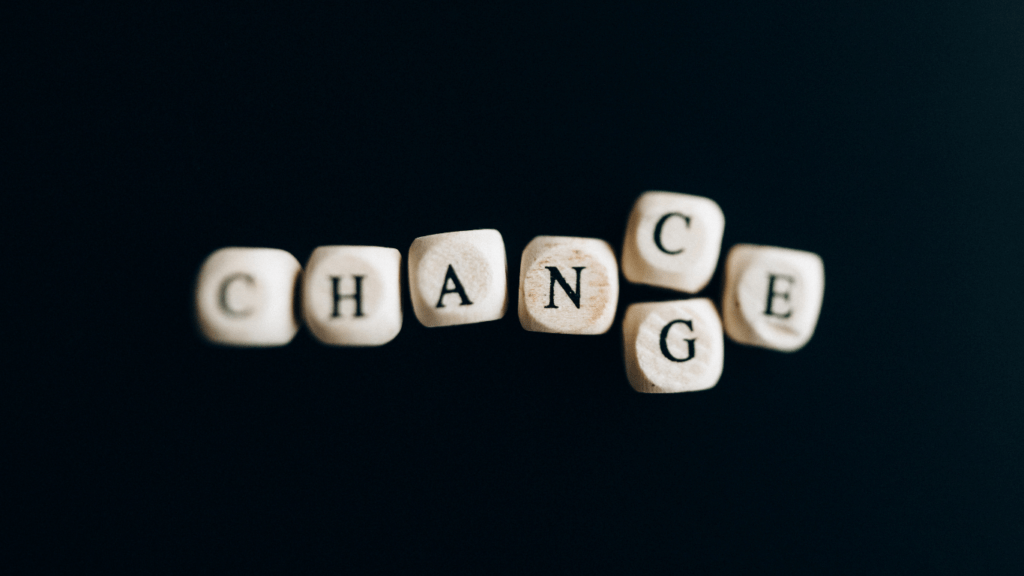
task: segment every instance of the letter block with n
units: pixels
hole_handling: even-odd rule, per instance
[[[218,344],[241,347],[261,347],[280,346],[290,343],[299,327],[295,312],[295,288],[302,268],[293,255],[281,249],[229,247],[217,250],[209,255],[200,268],[195,289],[195,310],[200,331],[208,341]]]
[[[313,335],[324,344],[343,346],[379,346],[391,341],[401,330],[403,318],[402,314],[400,281],[401,257],[399,251],[393,248],[370,246],[321,246],[314,250],[306,266],[302,286],[302,312],[306,323]]]
[[[724,349],[722,324],[714,305],[706,297],[686,300],[634,304],[628,307],[623,322],[624,353],[628,380],[635,390],[646,393],[667,393],[705,390],[716,385],[723,371]]]
[[[618,297],[618,268],[612,247],[603,240],[588,238],[546,236],[538,236],[528,244],[522,255],[519,290],[519,316],[522,326],[528,331],[570,334],[602,334],[608,331],[614,319]]]
[[[706,197],[671,192],[649,191],[641,195],[636,201],[630,214],[623,244],[622,264],[623,274],[630,282],[652,285],[692,294],[701,291],[712,277],[718,262],[725,223],[724,215],[717,203]]]
[[[437,234],[416,238],[409,249],[409,277],[410,295],[416,317],[424,326],[431,327],[458,325],[496,320],[504,317],[508,301],[506,253],[502,236],[497,230],[485,229]]]
[[[812,337],[820,313],[824,288],[824,271],[822,259],[815,253],[776,247],[740,244],[730,249],[725,268],[725,282],[722,301],[725,332],[733,340],[742,344],[789,352],[802,348]]]

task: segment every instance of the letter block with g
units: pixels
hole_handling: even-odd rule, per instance
[[[380,346],[394,339],[402,328],[401,288],[400,283],[401,254],[394,248],[371,246],[322,246],[315,249],[306,265],[302,285],[302,311],[306,324],[315,337],[325,344],[344,346]]]
[[[628,307],[623,322],[623,337],[627,376],[634,389],[645,393],[668,393],[705,390],[716,385],[722,373],[724,357],[724,346],[722,325],[715,307],[708,298],[634,304]]]
[[[723,318],[726,335],[738,343],[787,352],[799,350],[810,340],[816,326],[822,303],[824,287],[824,272],[822,259],[815,253],[776,247],[740,244],[730,250],[726,263],[723,299]]]
[[[200,268],[195,289],[195,310],[200,331],[209,342],[231,346],[252,347],[282,346],[289,343],[299,329],[294,307],[295,289],[301,266],[291,253],[278,249],[230,247],[220,249],[209,255]]]
[[[717,266],[725,224],[724,214],[716,202],[704,197],[670,192],[650,191],[641,195],[636,201],[630,214],[623,244],[622,265],[624,276],[631,282],[663,287],[686,293],[697,293],[707,285]]]

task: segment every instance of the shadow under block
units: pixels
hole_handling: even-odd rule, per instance
[[[815,253],[776,247],[740,244],[731,248],[726,262],[723,298],[723,317],[726,334],[737,343],[790,352],[802,348],[812,337],[819,316],[824,290],[824,272],[822,259]]]
[[[646,393],[669,393],[704,390],[716,385],[722,373],[724,356],[724,346],[722,325],[715,307],[708,298],[650,303],[637,303],[628,307],[623,322],[624,353],[628,380],[636,391]]]
[[[325,344],[345,346],[380,346],[394,339],[402,328],[402,314],[400,286],[401,253],[393,248],[366,246],[322,246],[315,249],[305,267],[302,286],[302,313],[306,324],[315,337]]]
[[[630,282],[651,285],[688,293],[696,293],[703,289],[712,277],[718,262],[725,223],[724,215],[716,202],[704,197],[670,192],[650,191],[642,194],[636,201],[630,214],[623,244],[622,263],[623,274]]]
[[[496,230],[486,229],[445,233],[416,238],[410,247],[408,259],[410,294],[415,315],[424,326],[433,327],[468,324],[496,320],[504,316],[508,305],[507,262],[502,235]]]
[[[608,331],[614,319],[618,298],[618,269],[614,252],[608,243],[600,239],[550,236],[538,236],[527,245],[522,255],[520,276],[518,313],[522,325],[527,331],[569,334],[602,334]]]
[[[289,253],[280,249],[228,247],[214,251],[202,264],[197,280],[195,292],[196,315],[200,330],[206,339],[213,343],[243,347],[268,347],[288,344],[298,331],[299,325],[295,313],[295,289],[301,270],[300,263]]]

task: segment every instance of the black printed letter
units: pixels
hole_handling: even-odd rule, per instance
[[[688,357],[680,359],[675,357],[670,353],[667,344],[667,336],[672,326],[677,323],[685,324],[693,332],[692,321],[677,319],[669,323],[662,329],[660,337],[660,347],[663,354],[666,358],[674,362],[684,362],[693,358],[695,354],[695,339],[685,339],[688,345]]]
[[[556,280],[578,310],[580,307],[580,279],[581,271],[586,267],[573,267],[572,269],[576,271],[576,287],[575,292],[571,289],[557,268],[552,266],[547,267],[550,273],[550,289],[549,304],[544,308],[558,308],[554,302],[554,289]]]
[[[244,310],[235,310],[230,307],[228,303],[228,288],[235,280],[243,280],[251,286],[256,283],[253,277],[244,273],[237,273],[228,277],[222,282],[220,290],[220,306],[224,312],[233,317],[245,317],[251,315],[253,311],[251,307]]]
[[[461,299],[460,305],[471,305],[472,303],[467,296],[456,274],[453,269],[452,265],[449,265],[446,274],[440,297],[436,306],[438,308],[444,308],[443,299],[446,294],[457,293]],[[453,288],[449,289],[448,284],[450,279],[453,284]]]
[[[777,278],[788,281],[790,289],[795,281],[791,276],[769,274],[769,282],[766,309],[764,314],[770,316],[775,316],[781,318],[789,318],[791,314],[792,310],[788,310],[783,314],[772,311],[773,299],[775,296],[779,296],[788,301],[790,294],[788,291],[784,292],[775,292],[775,282]]]
[[[352,298],[355,302],[355,317],[363,316],[361,309],[361,282],[364,276],[353,276],[355,284],[355,292],[352,294],[342,295],[339,291],[339,286],[341,277],[331,276],[334,301],[332,317],[341,317],[339,305],[343,298]]]
[[[677,212],[665,214],[657,223],[654,232],[654,240],[658,248],[664,253],[672,255],[681,253],[683,251],[682,247],[674,251],[667,250],[662,243],[661,238],[662,230],[664,225],[669,218],[675,216],[682,218],[685,222],[687,228],[690,228],[690,218],[687,216]]]

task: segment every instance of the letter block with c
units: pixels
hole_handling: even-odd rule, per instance
[[[650,191],[641,195],[636,201],[630,214],[623,244],[622,265],[624,275],[629,282],[652,285],[687,293],[697,293],[707,285],[717,266],[725,224],[724,216],[718,204],[705,197],[670,192]]]
[[[824,287],[824,271],[822,259],[815,253],[778,247],[738,244],[731,249],[726,261],[724,290],[722,300],[725,332],[733,340],[742,344],[789,352],[799,350],[810,340],[816,326],[822,303]]]
[[[723,329],[717,310],[708,298],[634,304],[628,307],[623,322],[623,337],[627,376],[632,387],[640,393],[668,393],[705,390],[716,385],[722,373],[724,356]]]
[[[524,250],[521,261],[518,313],[522,326],[529,331],[569,334],[602,334],[608,331],[614,319],[618,297],[618,267],[612,247],[602,239],[549,236],[538,236],[531,241]]]
[[[209,255],[200,268],[195,289],[195,310],[200,331],[206,339],[213,343],[242,347],[265,347],[286,345],[293,339],[299,327],[294,304],[296,284],[302,268],[292,254],[280,249],[228,247],[220,249]]]
[[[400,331],[403,323],[400,278],[401,253],[393,248],[370,246],[322,246],[315,249],[305,267],[302,290],[302,311],[306,324],[315,337],[325,344],[344,346],[379,346],[391,341]]]

